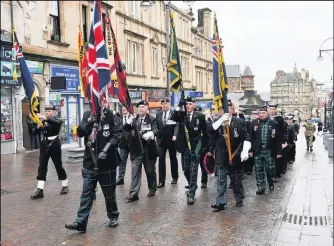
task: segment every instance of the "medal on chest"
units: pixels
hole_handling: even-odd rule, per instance
[[[105,137],[109,137],[110,136],[109,125],[110,124],[104,124],[102,128],[103,128],[103,136]]]
[[[197,119],[196,124],[194,127],[194,129],[196,132],[199,128],[198,127],[199,123],[199,119]]]
[[[239,136],[237,128],[234,128],[234,138],[238,138]]]

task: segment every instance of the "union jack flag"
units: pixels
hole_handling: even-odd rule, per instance
[[[107,53],[105,42],[103,35],[100,15],[101,11],[101,5],[100,1],[94,1],[93,14],[93,18],[90,31],[89,47],[88,54],[88,64],[89,70],[88,74],[89,82],[91,86],[91,98],[92,110],[94,114],[99,114],[102,106],[105,101],[104,95],[108,85],[111,81],[110,76],[110,66]]]

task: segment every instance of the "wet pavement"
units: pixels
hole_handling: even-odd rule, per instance
[[[151,198],[146,196],[148,192],[146,178],[143,172],[140,200],[133,203],[126,203],[125,198],[129,190],[130,180],[130,162],[127,166],[125,186],[117,186],[117,196],[120,215],[118,228],[109,228],[103,195],[100,188],[89,219],[87,232],[82,234],[66,230],[64,224],[74,222],[79,204],[82,182],[80,171],[82,164],[64,164],[69,177],[70,194],[63,196],[59,195],[61,186],[52,163],[49,164],[49,171],[45,189],[45,198],[38,200],[29,200],[30,194],[34,192],[36,187],[36,173],[38,165],[38,152],[1,156],[1,238],[4,245],[67,245],[75,246],[84,245],[100,246],[111,245],[193,245],[264,245],[269,246],[292,245],[333,245],[333,159],[328,158],[321,139],[317,137],[313,153],[306,153],[305,140],[301,131],[297,145],[296,163],[288,165],[288,171],[275,186],[275,190],[263,196],[256,196],[255,174],[245,177],[244,183],[246,195],[244,206],[240,208],[235,206],[232,190],[228,190],[228,201],[227,210],[214,214],[209,205],[215,201],[216,191],[216,177],[210,177],[207,189],[198,188],[195,199],[195,205],[187,206],[185,185],[186,181],[179,166],[180,179],[177,185],[171,185],[170,171],[168,167],[166,187],[158,189],[156,196]]]

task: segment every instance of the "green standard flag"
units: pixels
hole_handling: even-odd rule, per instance
[[[182,74],[180,60],[179,53],[175,31],[175,25],[173,19],[173,14],[174,13],[170,12],[170,24],[171,28],[170,33],[170,48],[168,60],[168,68],[170,81],[170,87],[171,91],[176,92],[177,92],[183,89],[182,82]]]

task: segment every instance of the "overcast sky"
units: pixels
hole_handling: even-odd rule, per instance
[[[311,75],[318,81],[330,83],[330,79],[333,72],[333,59],[327,54],[323,54],[324,60],[319,62],[317,58],[321,44],[328,38],[333,37],[333,1],[295,2],[277,2],[273,1],[263,2],[243,1],[227,2],[196,1],[193,5],[194,16],[197,20],[197,9],[207,7],[216,12],[218,23],[219,33],[225,46],[224,50],[225,60],[226,64],[240,64],[242,71],[246,65],[250,66],[252,71],[255,76],[255,83],[256,89],[260,92],[269,92],[270,83],[274,78],[277,70],[283,70],[286,72],[292,72],[295,62],[299,71],[303,68],[308,69]],[[333,49],[333,38],[323,45],[323,49]],[[184,9],[187,5],[182,2],[173,1],[171,2],[177,6]]]

